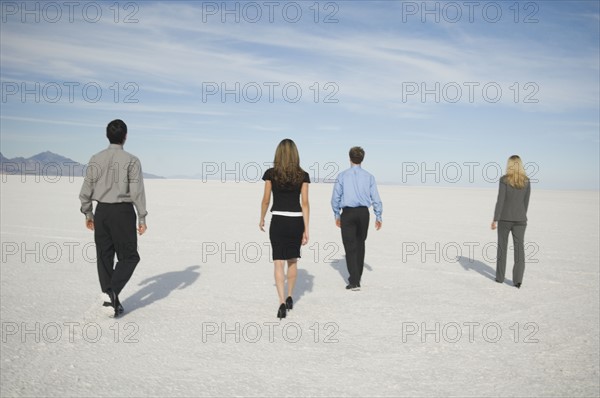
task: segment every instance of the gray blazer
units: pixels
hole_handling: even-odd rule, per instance
[[[518,189],[511,186],[505,181],[506,177],[504,176],[500,179],[498,196],[495,208],[494,221],[527,221],[527,217],[526,215],[528,207],[530,195],[530,182],[528,181],[523,189]]]

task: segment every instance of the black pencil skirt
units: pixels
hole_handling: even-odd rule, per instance
[[[304,222],[303,217],[293,217],[277,215],[273,215],[271,221],[269,231],[269,235],[271,243],[273,260],[284,260],[300,258],[300,250],[304,228]]]

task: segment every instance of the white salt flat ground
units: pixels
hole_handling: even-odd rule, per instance
[[[344,289],[346,272],[339,230],[334,226],[329,204],[332,185],[311,184],[311,242],[303,249],[293,311],[281,323],[276,317],[277,302],[268,247],[268,235],[257,230],[262,184],[164,180],[146,180],[149,230],[138,242],[142,261],[121,296],[127,314],[114,320],[100,304],[106,298],[99,294],[92,233],[84,228],[78,200],[81,178],[56,182],[3,176],[1,191],[1,315],[2,327],[0,392],[2,396],[478,396],[599,396],[599,193],[533,190],[526,236],[528,261],[522,289],[512,288],[510,260],[505,284],[494,283],[496,234],[489,229],[496,193],[495,189],[380,186],[384,206],[384,224],[381,232],[370,227],[362,291],[350,293]]]

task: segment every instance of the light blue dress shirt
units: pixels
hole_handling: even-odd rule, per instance
[[[377,221],[382,221],[382,203],[377,188],[374,176],[362,169],[360,165],[352,165],[352,167],[338,174],[334,187],[331,201],[331,205],[336,219],[340,218],[340,210],[346,207],[355,207],[364,206],[368,208],[372,205]]]

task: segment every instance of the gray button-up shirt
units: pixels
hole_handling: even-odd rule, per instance
[[[86,173],[79,197],[81,202],[81,211],[89,221],[93,219],[93,212],[92,201],[104,203],[133,203],[136,209],[138,217],[138,224],[145,224],[145,218],[147,214],[145,194],[141,164],[138,158],[123,150],[123,145],[110,144],[108,148],[92,156],[87,166]]]

